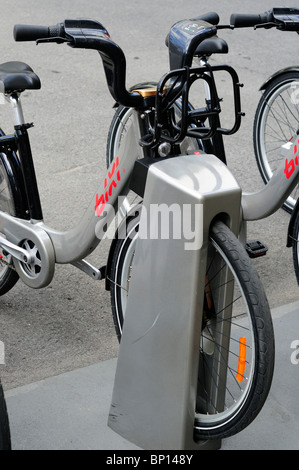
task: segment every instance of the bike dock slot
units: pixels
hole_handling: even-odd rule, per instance
[[[144,196],[144,212],[149,215],[151,204],[165,204],[169,207],[175,203],[182,207],[190,202],[193,207],[201,208],[199,216],[192,221],[201,237],[194,249],[186,249],[186,239],[166,240],[158,237],[150,239],[141,235],[149,219],[145,216],[141,218],[128,299],[126,315],[118,359],[108,425],[118,434],[144,449],[218,449],[222,445],[220,440],[194,442],[193,435],[200,341],[203,307],[199,301],[204,298],[205,278],[205,266],[207,262],[207,243],[210,224],[215,217],[224,213],[233,232],[238,233],[241,191],[239,186],[225,165],[212,155],[186,155],[172,159],[172,166],[163,160],[151,165],[148,170]],[[209,386],[217,401],[221,402],[221,387],[215,386],[213,377]],[[165,265],[169,274],[161,277],[161,272],[165,272]],[[180,178],[181,174],[190,175],[190,178]],[[233,295],[228,288],[226,296]],[[225,350],[225,338],[221,347]]]

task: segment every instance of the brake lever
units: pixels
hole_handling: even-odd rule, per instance
[[[51,37],[49,38],[45,38],[37,39],[36,41],[36,45],[38,45],[42,43],[56,43],[58,44],[67,42],[71,42],[73,41],[69,38],[55,37]]]
[[[273,22],[269,22],[269,23],[258,24],[254,26],[254,30],[262,28],[269,29],[273,27],[277,27],[277,29],[279,25],[278,24]]]

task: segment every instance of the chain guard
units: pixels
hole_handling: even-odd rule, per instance
[[[19,246],[26,246],[27,251],[29,248],[34,257],[34,261],[30,265],[13,257],[13,267],[3,259],[0,260],[1,264],[5,264],[16,271],[23,282],[28,286],[35,289],[46,287],[53,279],[55,268],[55,254],[52,242],[49,236],[38,224],[34,224],[29,221],[14,218],[7,214],[1,213],[1,232],[5,234],[7,240]],[[38,265],[38,269],[32,269]]]

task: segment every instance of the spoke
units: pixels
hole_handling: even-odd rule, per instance
[[[38,258],[36,258],[34,264],[36,266],[41,267],[41,260]]]
[[[119,284],[108,276],[107,275],[107,280],[113,284],[115,286],[127,292],[128,292],[128,289]]]

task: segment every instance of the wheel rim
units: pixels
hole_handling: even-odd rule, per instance
[[[132,117],[133,110],[130,108],[123,108],[122,112],[119,114],[118,119],[115,123],[114,131],[112,131],[114,138],[112,142],[112,146],[110,147],[109,154],[109,163],[111,164],[114,158],[117,154],[123,138],[126,133]]]
[[[230,421],[239,413],[246,402],[253,383],[255,371],[255,344],[250,312],[247,301],[234,270],[230,262],[215,241],[211,240],[212,247],[221,262],[219,270],[223,269],[227,270],[227,282],[223,283],[214,278],[214,286],[211,291],[219,290],[217,296],[221,297],[221,291],[226,289],[231,281],[234,285],[233,302],[227,307],[233,307],[233,311],[225,319],[225,306],[219,306],[203,326],[201,338],[199,374],[197,404],[195,419],[195,427],[199,430],[215,429]],[[228,322],[230,329],[228,341],[221,349],[219,345],[222,341],[222,336],[227,334],[226,330],[220,331],[220,327]],[[241,357],[245,353],[245,363],[243,366]],[[218,381],[216,392],[209,391],[213,389]],[[210,261],[208,270],[212,268],[212,261]],[[225,394],[225,400],[221,399],[221,395]],[[217,397],[217,388],[220,392]],[[205,382],[204,377],[209,377]]]

